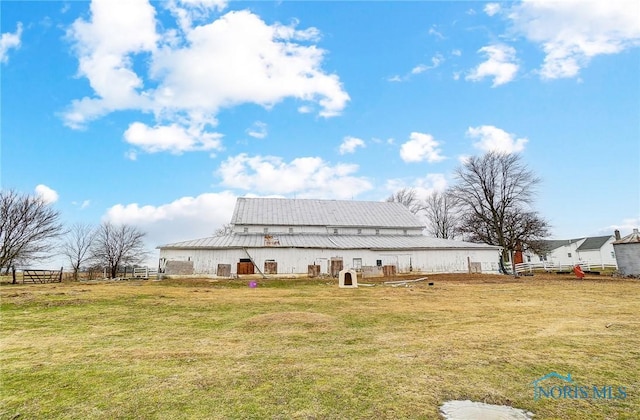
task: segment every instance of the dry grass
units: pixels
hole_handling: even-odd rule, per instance
[[[597,277],[580,282],[568,276],[538,276],[517,281],[501,276],[431,276],[434,286],[416,282],[409,287],[382,286],[340,290],[335,282],[303,280],[259,281],[258,289],[249,289],[243,281],[215,282],[206,280],[69,283],[46,285],[3,285],[0,289],[2,307],[1,390],[0,418],[190,418],[357,419],[438,418],[438,407],[449,399],[468,399],[516,406],[536,413],[536,419],[600,419],[637,418],[640,411],[640,282]],[[571,373],[576,384],[626,386],[627,398],[618,400],[533,399],[532,381],[550,372]]]

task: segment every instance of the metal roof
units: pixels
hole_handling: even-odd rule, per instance
[[[614,244],[618,245],[621,244],[625,244],[640,243],[640,234],[638,230],[639,229],[634,228],[632,233],[620,239],[615,241]]]
[[[306,199],[258,198],[241,197],[237,199],[231,223],[235,225],[325,226],[336,227],[343,227],[424,228],[424,224],[401,203],[392,202],[351,201]]]
[[[231,235],[210,237],[169,244],[157,247],[161,249],[213,249],[236,248],[310,248],[333,249],[386,249],[390,250],[413,249],[489,249],[500,250],[497,246],[436,238],[420,235],[339,235],[317,234],[284,234],[276,235],[240,234],[236,233]]]
[[[591,250],[599,250],[606,242],[612,238],[612,235],[608,235],[610,236],[587,237],[583,243],[577,248],[578,251]]]

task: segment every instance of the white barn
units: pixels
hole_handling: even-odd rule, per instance
[[[174,274],[215,275],[222,277],[232,277],[245,274],[282,275],[335,275],[341,269],[353,269],[364,274],[401,273],[436,273],[474,272],[499,273],[500,248],[495,246],[427,237],[422,234],[424,227],[418,218],[400,203],[350,201],[264,198],[238,198],[231,222],[232,230],[230,234],[186,241],[160,246],[160,269],[168,275]]]

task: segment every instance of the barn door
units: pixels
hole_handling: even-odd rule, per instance
[[[254,274],[254,266],[250,259],[240,259],[240,262],[238,262],[237,267],[237,274],[239,275],[243,275]]]
[[[329,271],[331,276],[334,277],[338,277],[339,273],[343,268],[343,260],[340,256],[339,258],[332,258],[329,262]]]

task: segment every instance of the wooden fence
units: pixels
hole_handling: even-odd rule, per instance
[[[22,276],[22,283],[55,283],[62,282],[63,270],[63,266],[58,270],[34,269],[25,269],[21,270]],[[13,285],[17,283],[16,269],[14,267],[12,270],[12,279]]]
[[[522,263],[514,265],[518,274],[531,273],[535,271],[558,272],[571,272],[576,264],[566,264],[554,263],[542,261],[533,263],[529,262]],[[587,272],[597,270],[611,269],[616,270],[617,266],[613,264],[591,263],[587,261],[582,261],[578,263],[583,271]]]
[[[133,269],[132,277],[135,278],[143,278],[147,279],[150,277],[154,277],[158,275],[158,270],[156,269],[151,269],[148,267],[137,267]]]

